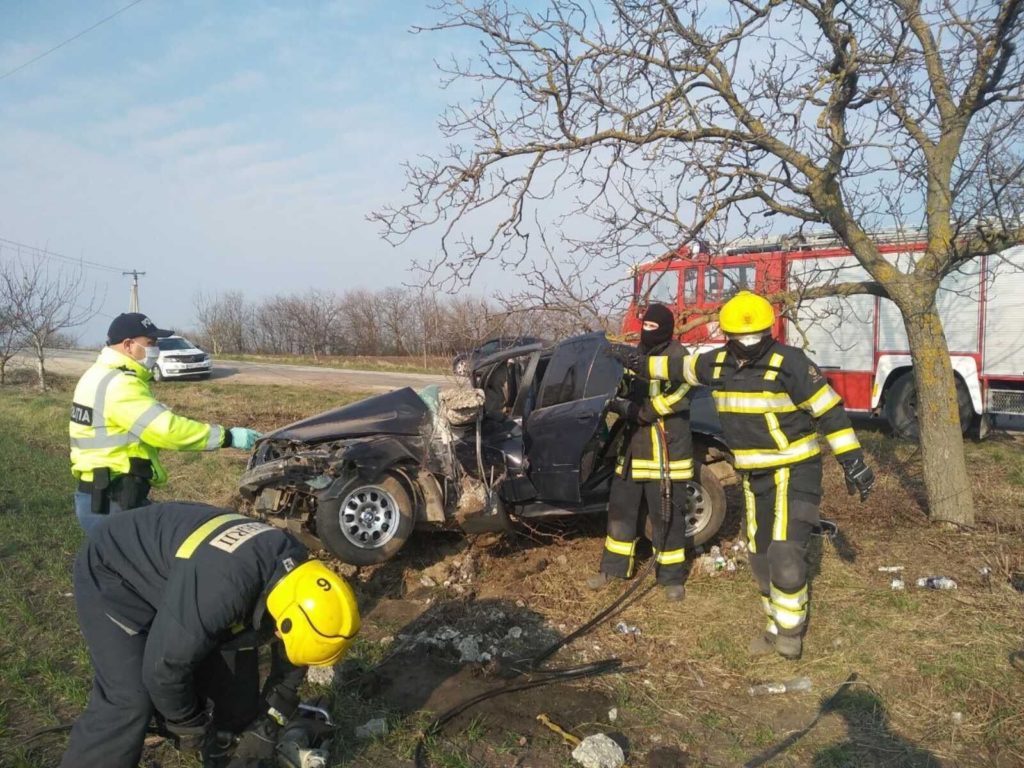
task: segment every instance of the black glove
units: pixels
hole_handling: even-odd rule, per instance
[[[237,746],[234,752],[234,758],[245,758],[259,760],[273,760],[280,726],[269,717],[263,717],[253,722],[241,735]]]
[[[610,344],[606,349],[605,354],[621,363],[626,368],[641,376],[646,376],[647,370],[647,359],[646,355],[641,354],[637,347],[625,344]]]
[[[841,462],[845,477],[847,489],[850,496],[859,491],[861,501],[865,501],[872,489],[875,481],[875,475],[871,468],[866,465],[863,459],[857,458]]]
[[[609,411],[618,415],[625,420],[632,422],[638,421],[640,406],[630,400],[623,398],[615,398],[610,401],[608,408]]]
[[[185,752],[195,752],[203,754],[212,746],[216,735],[213,725],[213,704],[208,702],[205,708],[198,708],[194,714],[183,720],[177,721],[166,720],[166,728],[175,739],[178,750]]]

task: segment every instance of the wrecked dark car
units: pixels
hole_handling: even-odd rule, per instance
[[[268,521],[288,529],[314,547],[322,545],[344,562],[363,566],[391,559],[417,527],[459,529],[469,533],[511,530],[514,519],[605,512],[617,453],[625,427],[606,411],[622,377],[622,366],[604,353],[608,342],[602,333],[590,333],[549,346],[534,344],[505,350],[478,361],[471,374],[472,389],[430,387],[418,393],[405,387],[302,420],[265,435],[256,446],[239,490]],[[721,439],[713,401],[699,391],[692,399],[691,415],[699,477],[688,485],[691,501],[686,525],[695,544],[703,544],[718,531],[727,513],[724,486],[736,482],[728,448]]]

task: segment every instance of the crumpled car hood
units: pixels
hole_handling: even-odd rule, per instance
[[[420,435],[431,421],[430,410],[413,389],[408,387],[375,396],[295,422],[262,436],[262,440],[283,440],[313,444],[331,440],[372,435]]]

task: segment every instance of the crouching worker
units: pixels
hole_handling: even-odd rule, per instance
[[[819,522],[819,507],[822,494],[822,464],[817,429],[822,430],[834,456],[842,467],[850,495],[857,492],[864,501],[874,485],[874,472],[864,463],[863,452],[840,399],[816,365],[800,349],[777,342],[771,334],[776,319],[773,307],[764,297],[742,290],[721,307],[718,322],[728,341],[724,346],[696,355],[673,353],[646,356],[630,346],[613,347],[610,353],[627,367],[653,379],[710,386],[726,440],[733,451],[735,466],[743,478],[750,563],[768,619],[766,630],[755,637],[749,649],[755,655],[774,651],[791,660],[800,658],[809,605],[806,553],[809,537]]]
[[[299,707],[297,689],[307,665],[334,665],[344,654],[360,625],[354,593],[346,582],[308,554],[308,550],[285,531],[205,504],[163,503],[113,517],[84,544],[76,559],[73,576],[78,616],[94,668],[94,680],[87,707],[74,726],[61,764],[62,768],[135,768],[139,763],[148,726],[154,713],[181,750],[215,757],[217,730],[244,730],[235,755],[258,759],[273,758],[277,730]],[[270,643],[276,662],[261,696],[255,646]],[[248,646],[248,655],[227,652]]]
[[[610,409],[626,420],[626,434],[609,495],[607,535],[599,573],[586,581],[591,589],[600,589],[613,578],[632,577],[641,509],[645,503],[653,525],[657,583],[663,586],[666,599],[677,602],[684,598],[685,518],[689,496],[686,481],[693,479],[693,456],[689,414],[689,384],[640,380],[630,377],[624,381],[628,396],[611,401]],[[686,351],[673,337],[675,319],[667,306],[653,303],[644,315],[640,344],[637,350],[639,354],[685,355]],[[668,507],[667,531],[663,516],[666,503]]]

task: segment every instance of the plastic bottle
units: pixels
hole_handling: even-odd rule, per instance
[[[755,696],[801,692],[806,692],[812,690],[812,683],[809,677],[803,676],[784,681],[765,683],[749,687],[749,695]]]
[[[944,590],[957,589],[957,583],[953,580],[944,576],[930,576],[918,579],[916,583],[918,587],[927,589]]]

